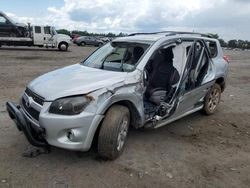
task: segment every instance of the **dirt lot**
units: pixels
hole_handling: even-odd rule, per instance
[[[17,101],[20,94],[31,80],[43,73],[78,62],[95,49],[90,47],[71,47],[69,52],[61,52],[37,48],[2,48],[0,50],[0,187],[92,187],[170,187],[212,187],[233,187],[250,188],[250,74],[250,52],[226,51],[231,59],[230,69],[227,89],[223,94],[221,104],[216,114],[211,116],[205,116],[198,112],[157,130],[131,130],[124,153],[118,160],[107,162],[97,159],[94,151],[80,153],[53,148],[51,153],[47,155],[41,155],[35,158],[28,158],[22,157],[22,153],[28,145],[24,135],[18,131],[8,116],[5,109],[5,102],[11,100]]]

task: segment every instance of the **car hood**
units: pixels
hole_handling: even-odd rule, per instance
[[[21,27],[25,27],[26,29],[27,25],[23,23],[15,23],[16,26]]]
[[[58,37],[61,37],[70,39],[72,38],[68,35],[64,34],[57,34]]]
[[[75,95],[84,94],[106,87],[111,86],[116,83],[124,81],[126,77],[127,73],[125,72],[117,72],[109,71],[98,69],[87,67],[80,64],[76,64],[74,65],[68,66],[48,73],[41,76],[32,81],[28,86],[29,89],[35,93],[43,97],[48,101],[54,100],[58,98]]]

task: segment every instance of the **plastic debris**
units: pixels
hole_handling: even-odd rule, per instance
[[[173,175],[172,174],[168,172],[166,175],[168,178],[172,179],[173,177]]]

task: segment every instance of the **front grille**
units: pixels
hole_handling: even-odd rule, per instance
[[[26,88],[25,92],[30,98],[31,96],[34,101],[42,106],[44,103],[45,98],[44,100],[44,98],[32,92],[30,89]]]
[[[24,98],[22,98],[22,105],[29,115],[36,120],[39,121],[39,116],[40,112],[35,109],[31,107],[28,107],[26,104],[26,102]]]

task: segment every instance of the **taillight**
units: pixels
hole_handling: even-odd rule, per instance
[[[223,58],[228,64],[229,62],[229,57],[225,55],[224,54]]]

